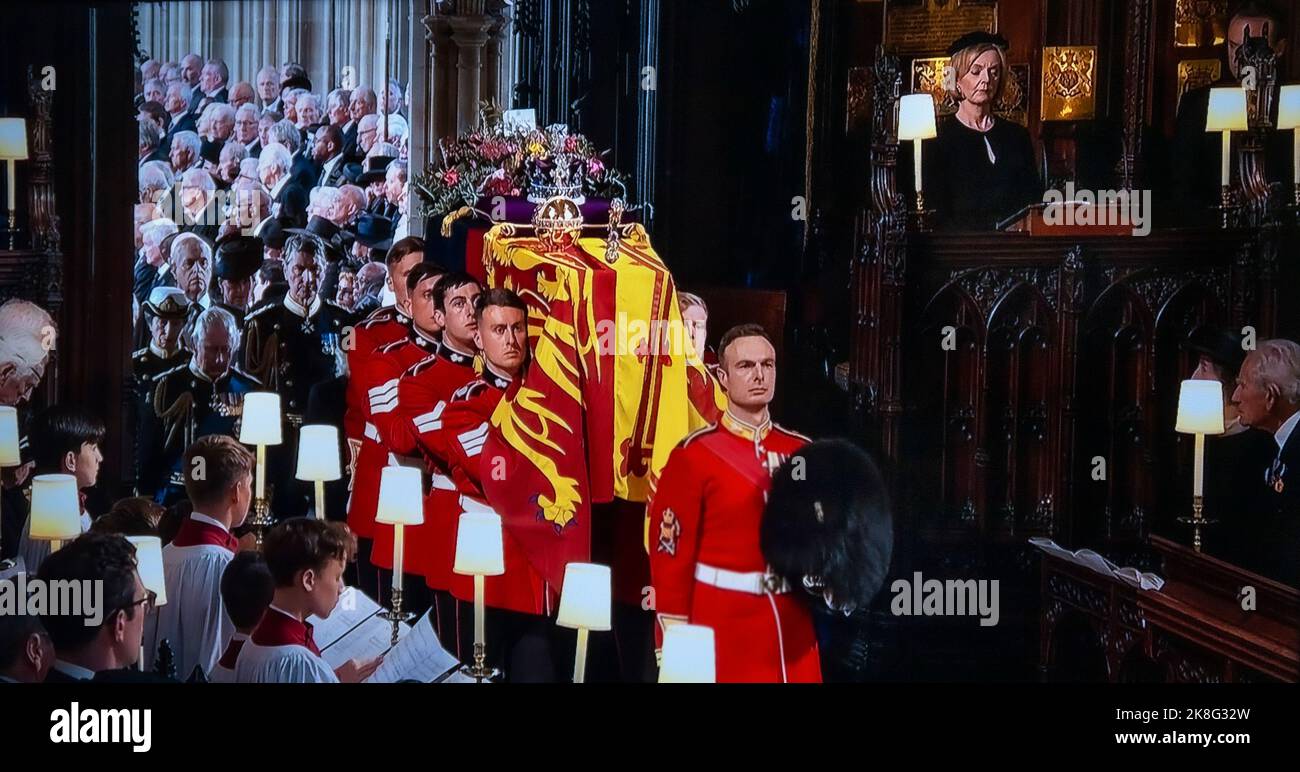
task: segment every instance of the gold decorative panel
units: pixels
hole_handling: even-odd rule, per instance
[[[988,32],[997,32],[997,3],[989,0],[894,0],[886,5],[885,47],[889,53],[904,56],[944,53],[951,43],[966,33],[981,30]]]
[[[1061,46],[1043,48],[1041,99],[1041,121],[1090,120],[1095,116],[1096,64],[1097,49],[1093,46]]]
[[[1183,95],[1191,90],[1217,82],[1222,76],[1222,62],[1217,59],[1196,59],[1180,61],[1177,69],[1178,99],[1179,103]]]
[[[1175,6],[1174,35],[1176,47],[1197,47],[1223,44],[1226,40],[1227,10],[1227,0],[1176,0]]]

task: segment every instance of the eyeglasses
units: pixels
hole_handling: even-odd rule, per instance
[[[145,612],[155,607],[157,596],[157,592],[150,590],[146,590],[145,597],[134,601],[120,610],[129,611],[142,604],[145,604]]]

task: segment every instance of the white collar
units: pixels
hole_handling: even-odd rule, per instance
[[[206,96],[210,97],[215,98],[217,94],[219,94],[225,86],[223,83],[211,92],[207,92]]]
[[[148,347],[151,352],[162,359],[168,359],[175,355],[178,352],[176,350],[169,352],[159,347],[151,340]]]
[[[443,339],[440,344],[452,352],[468,358],[473,359],[475,354],[463,351],[457,348],[449,342],[448,336],[443,335]]]
[[[246,642],[250,639],[250,635],[245,633],[235,632],[232,637],[231,641],[241,641]]]
[[[1278,429],[1275,433],[1275,440],[1280,450],[1284,448],[1290,437],[1300,420],[1300,410],[1290,416]]]
[[[173,126],[179,118],[189,112],[188,107],[178,112],[168,112],[172,119]]]
[[[326,161],[322,168],[324,173],[327,175],[332,172],[341,161],[343,157],[343,153],[341,151],[330,159]]]
[[[209,383],[214,383],[213,379],[209,378],[197,365],[197,355],[191,358],[188,366],[191,373],[202,380]]]
[[[211,307],[212,301],[209,294],[205,293],[198,302],[200,306],[206,310]]]
[[[273,603],[271,603],[268,608],[278,612],[292,619],[302,622],[305,620],[294,613],[284,610]]]
[[[345,132],[349,130],[354,124],[353,120],[350,119],[341,126],[341,131]]]
[[[95,675],[95,671],[89,669],[60,659],[56,659],[50,668],[78,680],[91,680]]]
[[[270,197],[275,200],[286,184],[290,181],[291,177],[290,173],[287,170],[284,175],[280,178],[270,192]]]
[[[286,294],[284,300],[284,306],[293,313],[305,319],[309,319],[317,313],[321,306],[321,298],[318,292],[313,301],[310,309],[305,308],[290,295]]]
[[[211,517],[202,514],[198,512],[192,512],[190,518],[199,522],[215,526],[228,533],[229,533],[229,528],[223,523]]]

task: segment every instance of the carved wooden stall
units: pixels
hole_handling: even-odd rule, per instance
[[[1179,384],[1196,366],[1181,344],[1195,327],[1208,323],[1239,330],[1249,324],[1260,339],[1279,333],[1278,289],[1288,268],[1279,251],[1294,235],[1294,225],[1261,207],[1233,220],[1242,227],[1223,228],[1209,215],[1203,229],[1156,229],[1146,236],[1048,236],[995,232],[929,232],[917,228],[910,202],[896,183],[896,107],[905,79],[899,59],[880,47],[871,71],[872,136],[869,208],[860,215],[851,273],[850,391],[866,443],[876,447],[891,469],[898,517],[895,576],[1002,579],[1003,619],[997,631],[979,637],[988,652],[1014,647],[1030,656],[1038,634],[1036,560],[1027,537],[1048,536],[1072,548],[1091,546],[1119,563],[1155,568],[1159,562],[1146,541],[1154,522],[1166,526],[1183,497],[1171,495],[1182,451],[1173,429]],[[1128,134],[1147,122],[1145,98],[1129,99],[1126,87],[1120,122]],[[1126,155],[1111,184],[1143,186],[1131,156]],[[1125,20],[1133,36],[1149,35],[1149,21],[1136,11]]]

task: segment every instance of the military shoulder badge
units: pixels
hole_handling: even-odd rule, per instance
[[[676,555],[678,541],[681,531],[681,525],[676,516],[670,508],[665,508],[662,512],[657,546],[657,550],[672,556]]]

